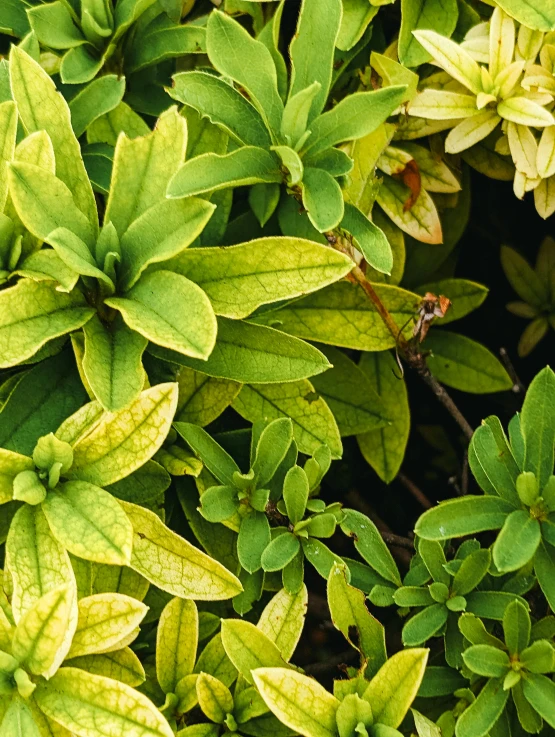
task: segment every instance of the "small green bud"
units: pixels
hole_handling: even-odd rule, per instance
[[[233,714],[229,713],[228,713],[225,718],[224,722],[231,733],[232,732],[236,732],[238,728],[238,726]]]
[[[520,682],[521,678],[521,673],[514,670],[510,670],[504,678],[503,687],[504,690],[508,690],[512,688]]]
[[[15,478],[13,484],[13,499],[19,501],[25,502],[32,505],[37,505],[43,502],[47,493],[45,488],[36,472],[29,470],[19,472]]]
[[[73,462],[73,448],[67,443],[58,439],[53,433],[51,433],[40,438],[37,443],[33,452],[33,460],[38,468],[48,472],[55,463],[61,463],[61,473],[68,471],[71,467]]]
[[[532,506],[536,500],[539,494],[538,482],[534,473],[532,472],[523,472],[516,478],[516,488],[521,501],[527,506]]]
[[[28,674],[23,670],[24,669],[19,668],[14,672],[14,679],[17,685],[18,691],[22,698],[27,699],[31,696],[37,686],[31,680]]]
[[[445,602],[447,607],[450,611],[457,612],[461,612],[466,610],[467,602],[464,596],[456,596],[450,599]]]

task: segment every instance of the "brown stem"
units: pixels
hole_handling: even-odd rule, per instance
[[[388,532],[380,530],[380,534],[383,539],[387,544],[405,549],[414,552],[414,543],[411,539]]]
[[[468,440],[472,438],[473,430],[443,386],[432,375],[427,365],[425,356],[419,351],[419,346],[407,341],[391,314],[387,309],[360,267],[355,265],[348,277],[352,282],[358,284],[369,297],[395,341],[398,350],[408,365],[420,375],[422,379],[429,387],[437,398],[441,402],[457,423]],[[327,239],[336,249],[349,255],[348,251],[343,247],[334,235],[330,234]]]
[[[398,472],[397,478],[401,483],[412,495],[424,509],[430,509],[433,505],[428,498],[412,480],[402,472]]]
[[[320,662],[312,663],[304,667],[306,674],[316,677],[321,677],[329,673],[334,671],[342,666],[352,664],[356,656],[356,651],[352,649],[341,652],[334,656],[328,657],[325,662]]]

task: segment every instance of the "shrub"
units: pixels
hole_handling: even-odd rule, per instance
[[[474,0],[402,0],[401,4],[363,0],[303,0],[299,3],[249,0],[4,0],[0,13],[0,264],[0,737],[216,737],[230,733],[252,737],[491,737],[554,732],[555,716],[555,376],[541,351],[553,337],[555,258],[548,218],[555,212],[555,11],[545,0],[502,0],[493,6]],[[518,341],[519,317],[531,320]]]

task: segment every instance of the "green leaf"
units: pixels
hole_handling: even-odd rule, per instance
[[[217,679],[205,673],[201,673],[196,680],[196,691],[200,707],[206,716],[213,721],[219,724],[224,724],[227,715],[233,711],[233,698],[228,688]]]
[[[110,736],[117,733],[131,737],[173,737],[173,732],[166,720],[147,697],[124,684],[105,677],[91,674],[76,668],[64,667],[49,682],[42,682],[35,692],[35,697],[40,709],[48,716],[63,727],[84,737]]]
[[[281,417],[290,417],[293,423],[294,437],[300,451],[309,454],[313,453],[320,445],[325,444],[329,447],[333,458],[341,457],[342,447],[338,429],[330,409],[322,398],[318,396],[307,379],[285,384],[252,384],[244,386],[232,405],[241,416],[252,422],[263,419],[270,420]]]
[[[286,589],[282,589],[266,604],[256,627],[268,638],[275,643],[284,661],[289,661],[294,652],[303,630],[308,599],[308,593],[305,584],[294,594],[289,593]]]
[[[3,449],[0,449],[0,504],[4,504],[12,501],[14,488],[13,487],[15,478],[23,471],[33,471],[34,465],[32,459],[26,456]]]
[[[401,8],[401,26],[399,38],[399,59],[404,66],[415,67],[430,60],[430,55],[424,51],[412,35],[413,31],[421,28],[433,30],[442,35],[448,37],[452,34],[456,26],[459,12],[456,0],[418,0],[414,2],[410,0],[403,0]]]
[[[115,75],[104,75],[94,80],[89,84],[74,97],[70,101],[69,105],[73,130],[78,138],[85,132],[91,123],[102,115],[114,110],[120,103],[125,91],[125,77],[119,78]]]
[[[523,471],[534,471],[541,490],[553,472],[555,452],[555,373],[547,366],[532,381],[527,392],[520,417],[522,434],[524,439],[525,455]]]
[[[400,575],[396,564],[388,548],[374,523],[367,517],[361,513],[347,508],[341,527],[343,532],[353,538],[355,547],[359,553],[372,568],[384,578],[397,586],[401,584]]]
[[[102,593],[82,598],[78,605],[78,619],[77,628],[74,635],[68,657],[71,658],[104,652],[113,648],[122,640],[133,634],[147,612],[147,607],[135,598],[118,593]]]
[[[134,539],[130,566],[152,583],[174,596],[199,600],[216,600],[229,598],[241,592],[241,585],[237,578],[219,563],[167,528],[156,514],[136,505],[125,502],[121,503],[134,528]]]
[[[122,409],[136,399],[145,383],[145,375],[141,359],[148,342],[144,337],[129,329],[120,316],[107,326],[95,316],[84,326],[85,348],[82,367],[89,385],[97,398],[106,410],[114,412]]]
[[[482,676],[500,678],[506,675],[511,666],[510,661],[507,653],[493,646],[485,644],[477,644],[466,649],[463,653],[464,664],[475,673]]]
[[[511,656],[518,655],[526,648],[529,643],[531,630],[531,622],[527,607],[525,604],[515,599],[506,608],[503,618],[503,629],[506,645]]]
[[[165,607],[158,623],[156,649],[156,667],[157,679],[164,693],[175,692],[176,686],[180,679],[192,673],[195,664],[198,639],[198,630],[199,624],[197,607],[193,601],[174,598]]]
[[[472,438],[469,450],[470,467],[481,487],[489,493],[498,495],[516,507],[521,506],[516,487],[519,470],[497,418],[490,417],[475,432]]]
[[[120,136],[116,145],[110,193],[106,207],[105,222],[112,222],[121,238],[133,222],[154,205],[165,200],[166,191],[169,181],[184,161],[187,143],[187,125],[185,119],[177,113],[176,107],[172,107],[161,115],[153,132],[131,140],[125,136]]]
[[[404,626],[402,632],[402,638],[404,646],[411,648],[425,643],[431,638],[439,634],[444,627],[448,619],[449,611],[445,605],[441,603],[434,603],[421,610],[409,619]]]
[[[541,31],[551,31],[555,30],[555,11],[548,5],[544,4],[538,0],[501,0],[498,5],[507,13],[528,28]]]
[[[331,110],[323,114],[311,124],[311,134],[303,150],[303,156],[313,156],[339,143],[361,138],[371,133],[388,118],[401,103],[405,97],[406,85],[387,87],[376,91],[355,93],[346,97]]]
[[[373,352],[395,347],[395,340],[366,295],[362,289],[345,281],[341,281],[304,298],[278,309],[261,313],[255,317],[256,322],[275,327],[302,338],[352,349]],[[376,285],[374,289],[398,325],[408,325],[404,330],[408,338],[412,332],[412,327],[408,324],[414,313],[414,306],[420,299],[417,295],[395,286],[385,285]]]
[[[342,11],[342,4],[340,0],[327,0],[323,3],[316,0],[303,0],[296,32],[290,45],[289,53],[291,60],[291,82],[289,100],[315,82],[320,85],[320,89],[313,100],[307,122],[309,126],[325,107],[332,79],[334,60],[334,50],[340,27]]]
[[[316,681],[295,671],[278,668],[259,668],[253,674],[254,682],[267,705],[282,723],[305,737],[336,737],[336,713],[340,702]]]
[[[16,104],[12,101],[7,101],[0,104],[0,214],[4,211],[8,194],[8,166],[14,157],[16,141],[17,126],[18,118]]]
[[[105,304],[118,310],[129,327],[155,343],[192,357],[207,359],[215,345],[217,326],[216,319],[208,298],[202,290],[183,276],[164,270],[148,273],[123,298],[115,297],[105,300]]]
[[[319,232],[331,231],[336,228],[343,219],[344,211],[344,205],[343,196],[339,184],[333,176],[323,169],[312,167],[305,167],[302,184],[302,201],[311,222]]]
[[[295,147],[307,130],[307,124],[313,102],[321,90],[321,86],[319,82],[314,82],[290,97],[285,106],[281,127],[281,133],[290,144],[291,146]]]
[[[388,352],[363,353],[359,366],[369,380],[382,403],[384,416],[389,420],[388,426],[358,435],[357,442],[364,457],[384,482],[389,483],[396,477],[404,457],[410,429],[410,412],[407,391],[404,379],[397,379],[395,358]]]
[[[173,87],[167,91],[175,99],[191,107],[227,132],[230,136],[240,144],[265,148],[271,146],[272,140],[259,113],[249,101],[229,84],[212,74],[200,71],[178,73],[173,76]]]
[[[312,384],[329,405],[335,417],[342,436],[355,435],[371,432],[390,423],[383,401],[379,396],[364,371],[360,368],[342,352],[330,347],[326,347],[322,350],[332,364],[332,368],[320,375],[311,379]]]
[[[149,66],[171,59],[191,54],[206,52],[206,33],[204,28],[192,23],[167,27],[157,27],[154,22],[144,33],[134,38],[134,42],[126,54],[126,65],[129,73],[135,73]]]
[[[10,194],[16,209],[25,226],[40,240],[47,240],[50,233],[62,227],[69,230],[86,244],[90,251],[94,245],[95,233],[93,225],[75,204],[73,194],[63,181],[41,167],[15,160],[10,166],[9,175]],[[94,263],[91,254],[87,253],[90,263]]]
[[[75,667],[93,674],[108,677],[135,687],[141,685],[145,679],[145,674],[144,669],[139,659],[131,649],[127,647],[122,649],[106,653],[82,656],[78,658],[71,659],[67,664],[70,667]]]
[[[293,427],[289,418],[281,418],[273,421],[263,429],[256,444],[256,449],[251,468],[255,475],[257,488],[263,488],[271,481],[285,457],[293,440]]]
[[[18,107],[18,112],[28,134],[43,130],[48,134],[52,142],[56,158],[56,175],[69,189],[77,206],[90,222],[93,228],[97,227],[97,210],[93,192],[82,159],[79,145],[71,126],[71,117],[68,105],[58,91],[47,73],[42,67],[20,48],[12,46],[10,57],[10,78],[13,95]]]
[[[240,620],[224,619],[222,623],[222,640],[226,653],[239,672],[249,683],[253,683],[253,670],[264,667],[278,668],[287,667],[276,644],[254,625],[249,622]]]
[[[263,570],[267,572],[280,571],[290,564],[298,554],[300,549],[299,539],[289,532],[285,532],[275,537],[264,550],[260,560]]]
[[[462,562],[460,567],[453,577],[452,586],[453,593],[459,596],[464,596],[477,587],[487,573],[491,563],[491,554],[489,550],[478,549],[468,555]]]
[[[68,554],[52,535],[46,518],[40,506],[23,505],[16,513],[11,523],[6,543],[6,568],[10,572],[13,583],[13,592],[11,602],[16,623],[41,597],[55,589],[75,580]]]
[[[421,189],[419,195],[413,203],[412,198],[412,192],[404,183],[384,174],[375,198],[377,202],[386,214],[400,229],[420,242],[431,244],[439,244],[443,242],[443,235],[440,219],[434,201],[425,189]]]
[[[166,261],[179,254],[197,238],[214,212],[215,206],[207,201],[198,198],[175,201],[165,200],[157,203],[147,210],[131,224],[121,239],[122,262],[118,272],[118,286],[123,293],[134,286],[141,275],[149,265]],[[170,271],[177,271],[171,263],[163,265]]]
[[[502,685],[503,681],[499,679],[489,679],[474,702],[460,716],[457,723],[457,734],[461,737],[484,737],[488,734],[500,717],[505,707],[510,691],[505,691]]]
[[[177,403],[177,385],[173,383],[165,383],[146,389],[133,403],[126,408],[113,413],[104,413],[91,430],[74,443],[74,461],[70,473],[73,478],[103,486],[114,483],[135,471],[154,455],[165,439],[169,431]]]
[[[493,560],[498,570],[503,573],[518,570],[532,559],[541,541],[541,529],[539,521],[533,518],[528,511],[520,510],[515,510],[507,518],[493,546]]]
[[[345,51],[351,50],[362,39],[368,26],[378,12],[379,8],[374,5],[370,5],[364,0],[343,0],[343,11],[340,32],[336,44],[338,49]]]
[[[76,609],[76,592],[73,584],[65,584],[46,593],[31,606],[19,621],[14,633],[12,645],[12,655],[34,675],[42,675],[46,678],[52,677],[68,653],[77,622]]]
[[[182,166],[168,184],[167,195],[171,198],[179,198],[218,190],[230,187],[243,186],[260,183],[281,183],[282,177],[278,160],[274,154],[264,149],[252,146],[245,146],[223,156],[215,153],[206,153],[189,160]]]
[[[417,693],[424,674],[428,657],[428,650],[416,648],[399,652],[387,660],[374,677],[363,694],[363,698],[371,704],[375,723],[396,728],[400,725]]]
[[[219,317],[217,342],[209,358],[205,361],[189,358],[175,352],[153,346],[149,348],[150,352],[164,360],[193,368],[197,371],[218,378],[224,378],[243,383],[276,383],[299,380],[318,374],[329,368],[329,362],[321,352],[309,344],[272,328],[246,322]]]
[[[38,439],[42,436],[56,430],[62,421],[81,407],[87,396],[74,363],[65,351],[39,363],[22,376],[4,404],[0,414],[0,446],[31,456]]]
[[[52,339],[77,329],[86,323],[95,312],[87,306],[83,296],[78,293],[67,294],[57,291],[51,282],[39,282],[23,279],[14,286],[0,292],[0,369],[18,364],[33,356],[42,346]]]
[[[543,675],[533,674],[529,674],[523,682],[523,686],[524,696],[531,705],[551,727],[555,727],[555,683],[549,678]]]
[[[206,292],[216,313],[234,319],[245,318],[261,305],[301,296],[316,291],[348,274],[352,267],[352,261],[346,256],[325,246],[304,239],[287,237],[268,237],[225,248],[191,248],[163,266],[190,279]]]
[[[271,54],[264,44],[252,38],[239,23],[227,15],[218,11],[213,11],[209,16],[207,27],[207,52],[211,62],[220,73],[231,78],[246,90],[250,98],[270,130],[277,133],[280,129],[281,119],[283,112],[283,104],[277,89],[277,73]]]
[[[195,453],[202,461],[206,467],[217,479],[231,487],[234,487],[234,473],[240,473],[239,468],[232,457],[222,448],[216,442],[206,431],[193,424],[181,422],[176,422],[174,426],[179,434],[190,446]]]
[[[354,240],[354,244],[362,253],[366,262],[373,268],[382,273],[390,275],[393,267],[393,254],[389,243],[383,231],[370,220],[356,207],[347,203],[345,207],[345,213],[340,227],[350,233]]]
[[[494,530],[502,527],[507,516],[514,511],[514,506],[502,499],[491,496],[475,496],[469,495],[461,498],[449,500],[425,512],[417,521],[415,532],[419,537],[432,540],[444,540],[454,537],[460,537],[488,530]]]
[[[48,495],[42,506],[51,529],[57,540],[72,554],[85,559],[113,565],[127,565],[130,559],[132,542],[132,532],[131,525],[119,504],[110,494],[97,486],[84,481],[70,481],[58,486],[56,490]]]
[[[0,730],[2,734],[9,735],[9,737],[43,737],[36,722],[33,717],[33,713],[25,701],[21,698],[16,696],[9,701],[6,709],[3,713],[3,718],[0,724]]]
[[[261,558],[264,551],[271,541],[271,534],[268,520],[264,512],[252,510],[241,522],[237,544],[237,552],[239,560],[243,568],[249,573],[254,573],[260,569],[261,565]]]
[[[0,25],[2,32],[22,38],[30,31],[30,29],[26,13],[26,8],[20,4],[18,0],[8,0],[3,6],[0,15]]]
[[[533,673],[552,673],[555,663],[555,651],[551,643],[547,640],[537,640],[522,651],[520,659],[526,669]]]
[[[283,484],[283,499],[289,519],[294,526],[303,519],[305,513],[310,491],[308,478],[305,470],[300,467],[295,465],[287,471]]]
[[[432,331],[426,337],[425,346],[433,352],[428,360],[428,364],[434,376],[440,381],[454,388],[464,391],[481,394],[512,389],[513,383],[506,370],[498,359],[485,347],[465,336],[443,330],[439,331]]]
[[[540,586],[552,610],[555,608],[555,580],[554,576],[555,566],[555,556],[552,546],[541,543],[536,553],[534,561],[534,571],[537,577]]]
[[[365,677],[373,677],[387,660],[387,656],[385,644],[385,631],[382,625],[370,614],[365,603],[366,597],[362,591],[348,584],[346,574],[346,569],[335,564],[332,568],[328,581],[327,596],[332,621],[334,625],[344,636],[353,647],[360,651],[362,660],[365,666]]]

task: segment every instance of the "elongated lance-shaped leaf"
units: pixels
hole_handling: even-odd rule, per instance
[[[65,584],[74,582],[74,574],[68,554],[52,534],[45,516],[40,506],[25,505],[19,509],[11,523],[6,545],[6,566],[11,575],[13,583],[12,607],[15,621],[18,622],[34,603],[47,593]]]
[[[32,711],[24,700],[16,696],[12,698],[3,716],[0,726],[3,732],[11,737],[42,737]]]
[[[296,732],[307,737],[337,737],[336,721],[336,713],[340,702],[313,679],[294,671],[281,668],[264,668],[253,671],[254,681],[263,699],[280,721]]]
[[[463,713],[459,718],[457,732],[463,737],[481,737],[488,734],[499,718],[505,707],[510,691],[503,689],[503,679],[491,678],[480,692],[477,698]]]
[[[371,704],[375,722],[397,728],[404,718],[417,693],[423,678],[428,657],[428,650],[415,648],[399,652],[387,660],[374,677],[363,694],[363,698]]]
[[[312,225],[320,232],[326,232],[335,229],[343,219],[344,213],[344,203],[342,191],[336,179],[324,169],[313,167],[305,167],[302,184],[302,201]]]
[[[130,648],[125,648],[105,653],[77,657],[67,661],[67,666],[79,668],[93,674],[107,677],[134,687],[141,685],[145,679],[145,672],[140,660]]]
[[[240,470],[233,458],[213,439],[209,433],[193,424],[182,422],[176,422],[174,426],[177,431],[201,460],[209,471],[221,482],[233,487],[233,478],[234,474],[240,472]]]
[[[161,713],[147,697],[124,684],[105,677],[91,674],[76,668],[64,667],[48,682],[42,682],[35,692],[35,698],[40,709],[49,717],[70,731],[85,737],[111,736],[120,734],[129,737],[172,737],[174,733]]]
[[[352,235],[356,246],[362,253],[367,263],[375,269],[386,274],[390,274],[393,266],[393,254],[389,243],[383,231],[371,221],[356,207],[347,203],[345,207],[345,212],[340,227]]]
[[[341,524],[342,531],[354,539],[355,547],[367,563],[379,573],[382,577],[398,586],[402,583],[398,568],[388,548],[374,523],[366,516],[355,510],[348,509]]]
[[[294,652],[303,630],[308,600],[307,587],[303,584],[297,593],[291,594],[284,588],[273,596],[264,609],[257,624],[257,628],[276,644],[284,660],[289,661]]]
[[[136,505],[125,502],[120,502],[131,521],[134,529],[134,537],[131,567],[155,585],[174,596],[199,600],[217,600],[229,598],[241,592],[242,588],[238,579],[222,565],[167,528],[156,514]]]
[[[142,335],[131,330],[119,315],[110,325],[106,325],[95,315],[84,327],[85,347],[82,368],[90,387],[101,404],[108,411],[117,411],[124,408],[137,398],[145,383],[145,374],[141,359],[148,342]]]
[[[299,380],[321,373],[331,366],[323,353],[308,343],[275,329],[248,322],[219,317],[218,322],[218,335],[216,344],[210,356],[206,361],[190,358],[176,352],[150,345],[149,350],[152,354],[172,363],[188,367],[213,377],[227,379],[243,383],[279,383]]]
[[[151,264],[159,263],[178,255],[198,237],[215,210],[215,205],[201,199],[187,199],[176,201],[162,201],[152,206],[133,222],[121,240],[122,264],[118,271],[118,286],[121,291],[126,291],[134,285],[147,267]]]
[[[48,678],[54,674],[68,653],[77,623],[77,593],[73,582],[51,590],[35,602],[19,621],[14,634],[12,646],[12,654],[35,675],[42,675]]]
[[[180,275],[166,270],[159,270],[147,274],[123,297],[112,297],[105,300],[105,304],[119,311],[128,326],[156,344],[196,358],[207,359],[213,349],[216,340],[217,324],[215,315],[207,296],[195,283]]]
[[[147,613],[148,608],[143,603],[132,597],[117,593],[102,593],[81,598],[78,604],[78,623],[67,658],[71,658],[108,651],[129,635],[133,633]]]
[[[431,30],[419,30],[412,32],[417,40],[432,57],[436,63],[455,79],[476,95],[482,92],[482,79],[479,65],[474,60],[469,53],[453,41]]]
[[[86,306],[85,298],[79,293],[66,294],[56,290],[53,282],[35,282],[31,280],[22,279],[13,287],[3,290],[0,294],[0,369],[19,364],[32,356],[49,341],[77,329],[86,323],[94,315],[94,310]]]
[[[174,598],[166,606],[161,615],[157,630],[156,653],[156,672],[158,681],[164,693],[175,693],[177,684],[182,678],[192,673],[196,660],[199,631],[199,620],[197,608],[193,601]]]
[[[272,237],[258,239],[224,249],[216,248],[189,249],[165,264],[164,268],[180,273],[198,284],[208,295],[216,314],[236,319],[246,317],[262,304],[297,297],[319,289],[345,276],[352,268],[352,261],[347,257],[329,248],[307,240],[287,237]]]
[[[59,228],[66,228],[80,238],[91,250],[94,245],[95,231],[88,219],[75,204],[72,192],[62,180],[38,166],[24,162],[14,161],[9,168],[9,182],[11,198],[21,220],[31,233],[41,240],[46,240],[49,234]],[[94,262],[89,252],[90,264]]]
[[[55,492],[48,495],[42,506],[51,529],[57,540],[72,554],[84,559],[112,565],[127,565],[130,560],[132,541],[132,532],[131,525],[117,500],[101,488],[85,481],[68,481],[57,488]]]
[[[93,227],[97,228],[98,218],[93,191],[82,160],[79,144],[72,130],[69,108],[63,97],[57,90],[48,73],[22,49],[13,45],[10,54],[10,77],[11,87],[21,120],[28,133],[45,130],[51,139],[56,157],[56,170],[58,178],[62,180],[72,193],[75,203],[88,219]]]
[[[252,146],[245,146],[228,154],[222,155],[209,152],[193,158],[185,163],[170,181],[167,192],[169,198],[179,198],[214,191],[231,187],[251,185],[261,183],[280,183],[283,178],[280,168],[280,163],[276,155],[264,149]]]
[[[335,47],[340,27],[342,12],[342,3],[338,0],[303,0],[296,33],[290,45],[291,68],[291,77],[290,98],[303,91],[316,81],[320,84],[320,90],[312,102],[307,121],[309,125],[323,110],[327,100],[333,73]]]
[[[95,423],[91,430],[77,440],[74,446],[74,461],[70,473],[71,477],[101,486],[112,484],[135,471],[154,455],[165,439],[170,428],[177,404],[178,389],[176,383],[165,383],[144,390],[136,400],[125,409],[112,413],[106,412]]]
[[[121,133],[116,146],[110,192],[106,208],[105,222],[113,222],[120,239],[131,224],[149,208],[165,199],[165,193],[169,181],[184,161],[187,143],[187,126],[186,121],[173,106],[162,114],[154,131],[142,137],[130,139]]]
[[[555,448],[555,375],[551,368],[545,367],[535,378],[528,389],[520,417],[525,449],[524,470],[535,472],[540,491],[553,471]]]
[[[451,0],[444,2],[440,0],[417,0],[413,2],[409,0],[403,0],[402,5],[401,25],[399,39],[399,59],[404,66],[415,67],[430,60],[430,56],[418,43],[412,33],[415,29],[422,28],[431,29],[445,36],[451,36],[456,27],[459,11],[456,3]]]
[[[222,621],[222,640],[226,653],[240,673],[249,683],[253,683],[253,670],[262,667],[287,667],[276,645],[252,623],[246,621],[226,619]]]
[[[14,156],[16,142],[17,124],[18,119],[16,106],[14,102],[9,100],[0,104],[0,214],[4,211],[8,193],[8,182],[7,177],[8,165],[12,160]]]
[[[372,132],[389,117],[404,99],[406,90],[405,85],[384,88],[376,91],[355,93],[345,98],[333,109],[323,114],[311,124],[311,135],[303,149],[303,156],[313,156],[339,143],[364,137]]]
[[[507,516],[515,510],[514,506],[502,499],[490,496],[468,496],[462,498],[450,500],[425,512],[417,522],[415,533],[421,538],[433,540],[440,540],[472,534],[483,531],[501,528]]]
[[[231,78],[246,89],[252,101],[265,121],[270,131],[275,134],[279,131],[283,112],[283,104],[277,89],[277,72],[270,51],[260,41],[253,39],[237,21],[218,11],[213,11],[209,17],[207,25],[207,51],[211,62],[222,74]]]
[[[173,87],[167,91],[175,99],[193,108],[204,117],[208,117],[211,122],[218,125],[240,144],[265,148],[271,146],[272,140],[261,116],[251,103],[228,83],[209,73],[198,71],[177,73],[173,78]]]

